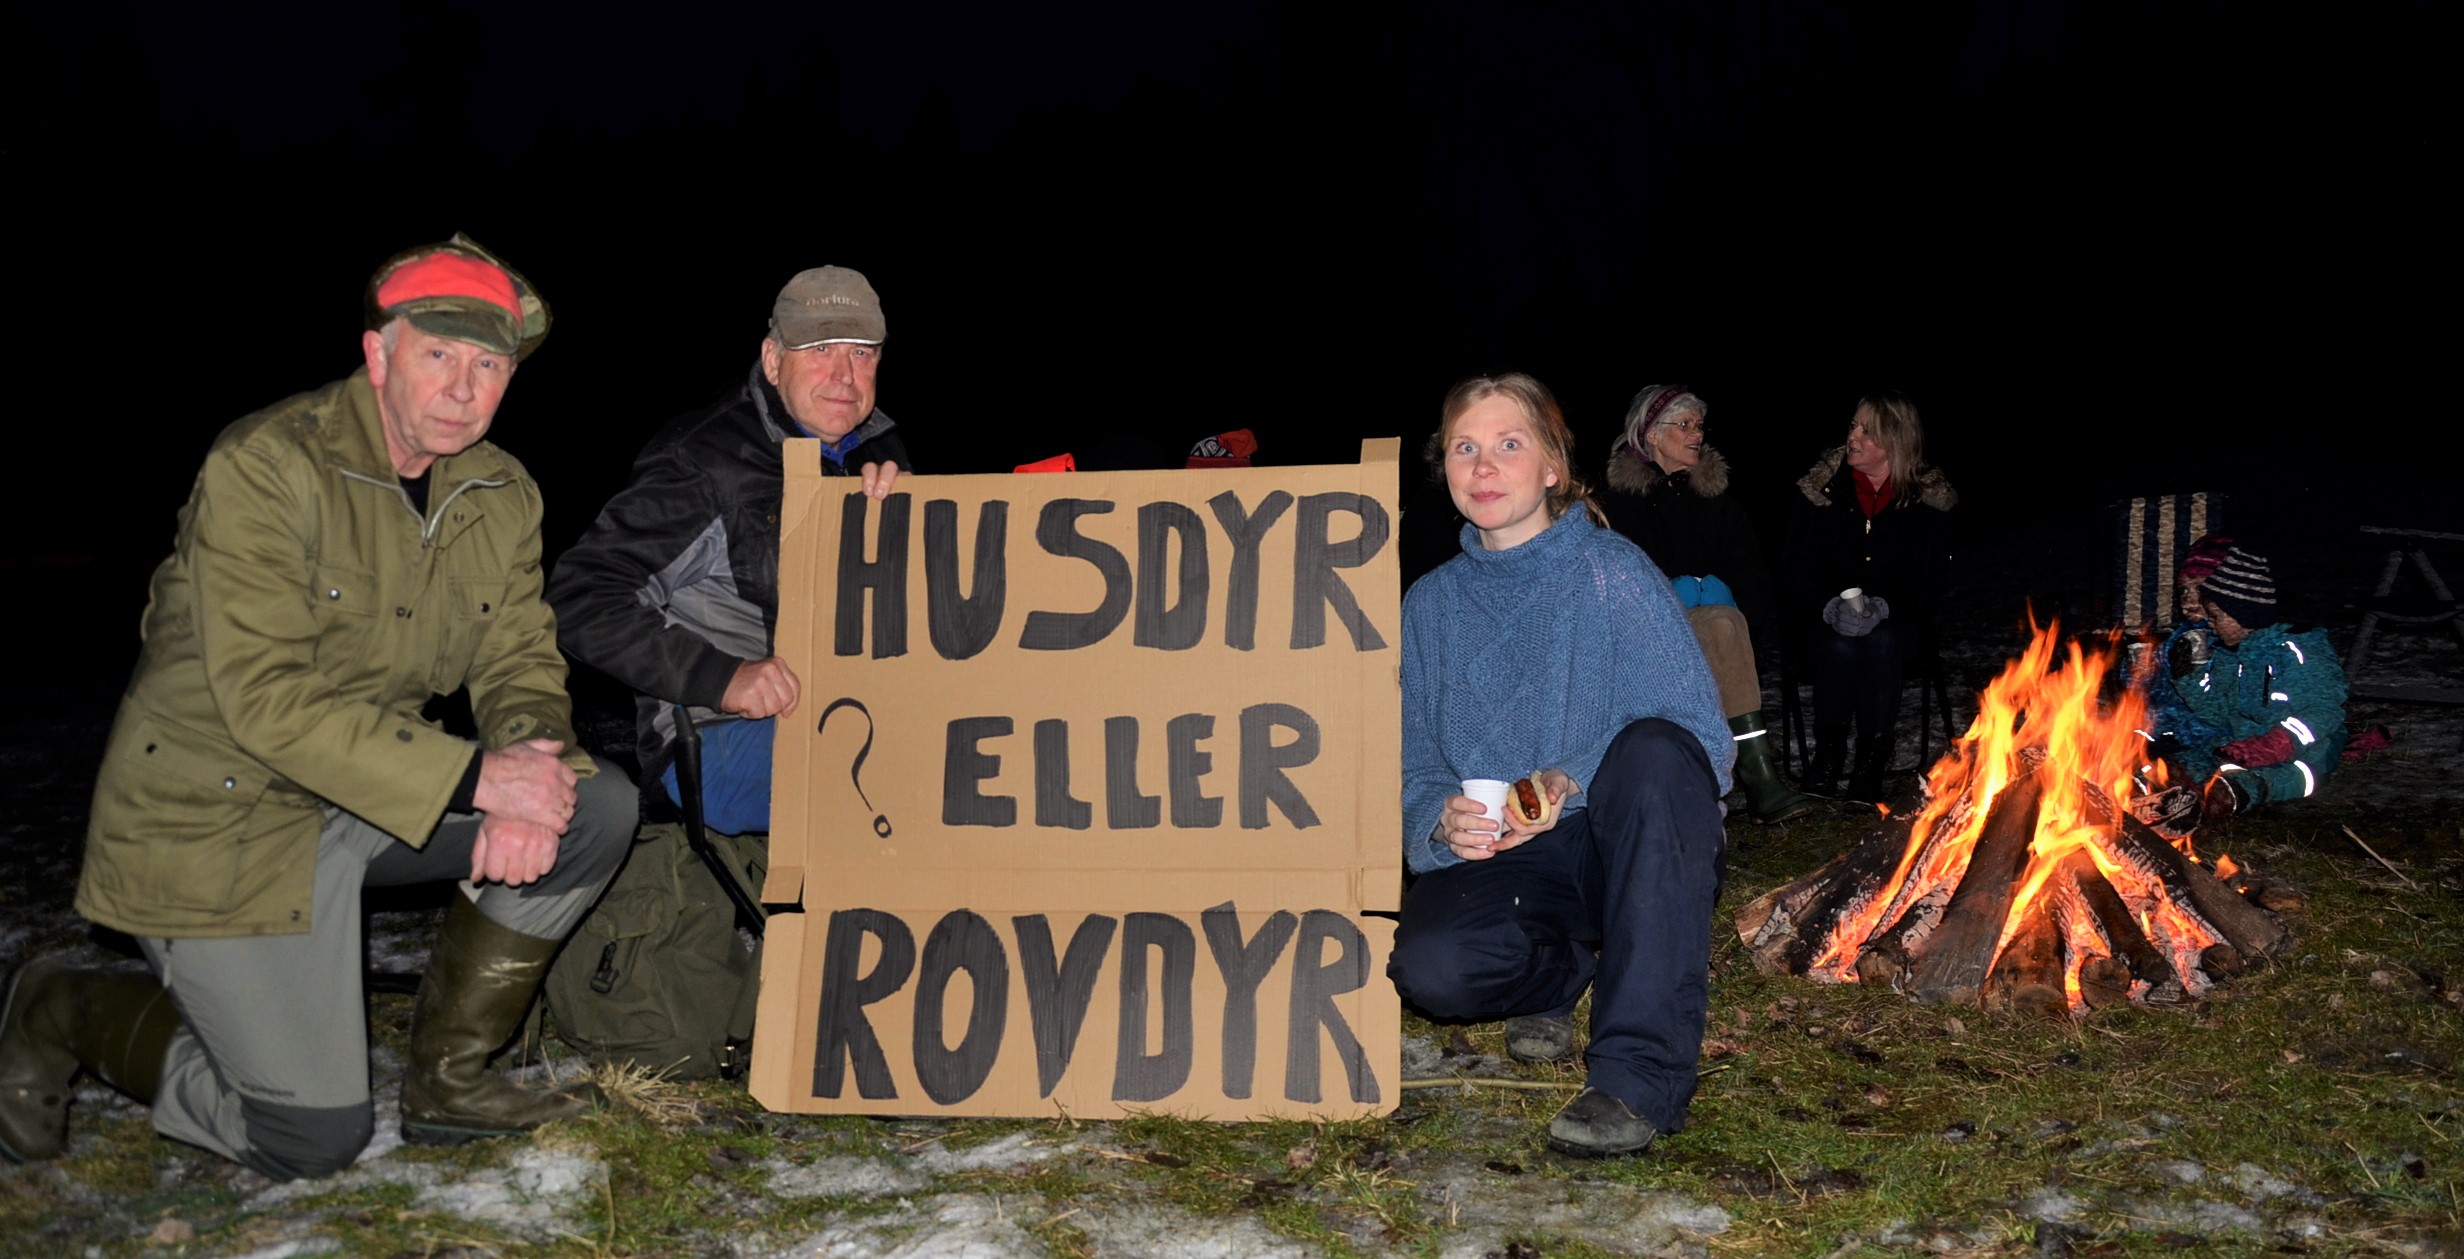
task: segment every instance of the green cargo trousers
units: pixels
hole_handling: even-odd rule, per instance
[[[142,938],[138,941],[186,1022],[167,1050],[151,1120],[160,1134],[210,1150],[280,1180],[324,1176],[349,1165],[373,1137],[374,1123],[364,985],[362,889],[467,879],[480,821],[476,814],[450,814],[417,850],[349,813],[329,806],[318,845],[309,933],[235,938]],[[483,915],[511,931],[541,939],[561,939],[574,928],[624,861],[636,822],[638,794],[621,769],[601,761],[596,775],[578,783],[576,810],[549,875],[525,887],[463,886]]]

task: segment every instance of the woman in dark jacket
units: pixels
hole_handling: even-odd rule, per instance
[[[1950,558],[1949,514],[1958,496],[1943,474],[1923,461],[1923,431],[1914,404],[1894,390],[1863,397],[1856,409],[1846,444],[1823,454],[1798,484],[1803,499],[1795,503],[1786,557],[1791,613],[1808,624],[1813,665],[1816,745],[1804,786],[1820,794],[1836,793],[1854,724],[1856,739],[1847,795],[1877,801],[1893,745],[1905,663],[1927,644]]]
[[[1767,824],[1801,816],[1818,806],[1786,785],[1774,764],[1764,723],[1761,686],[1753,648],[1754,635],[1772,633],[1772,588],[1744,507],[1725,495],[1729,467],[1705,439],[1707,404],[1682,386],[1654,385],[1641,390],[1630,406],[1622,439],[1607,466],[1611,492],[1600,499],[1611,526],[1641,547],[1674,585],[1718,685],[1723,709],[1737,747],[1736,781],[1754,818]]]

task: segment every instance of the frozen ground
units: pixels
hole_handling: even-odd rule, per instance
[[[758,1188],[708,1177],[707,1229],[674,1238],[673,1253],[742,1256],[997,1256],[1053,1254],[1052,1237],[1073,1236],[1078,1253],[1184,1259],[1319,1255],[1324,1249],[1269,1226],[1271,1208],[1204,1216],[1129,1189],[1062,1212],[1048,1199],[983,1192],[981,1178],[1053,1167],[1101,1184],[1112,1166],[1153,1156],[1105,1124],[1084,1125],[1069,1134],[1012,1134],[956,1151],[915,1125],[883,1124],[858,1137],[789,1117],[755,1117],[772,1136],[812,1135],[811,1152],[776,1154],[759,1164]],[[0,1167],[0,1197],[33,1197],[70,1233],[0,1237],[0,1252],[52,1255],[131,1253],[242,1255],[255,1259],[356,1252],[347,1240],[367,1207],[333,1208],[328,1198],[372,1189],[395,1210],[465,1221],[491,1235],[593,1254],[583,1217],[622,1177],[583,1145],[556,1139],[496,1143],[473,1167],[439,1163],[399,1146],[391,1100],[400,1064],[382,1049],[376,1057],[379,1138],[353,1169],[320,1186],[274,1186],[198,1153],[158,1142],[152,1185],[87,1183],[80,1158],[29,1168]],[[94,669],[49,671],[0,720],[0,966],[62,947],[113,958],[69,911],[88,791],[125,661]],[[1368,1217],[1347,1237],[1354,1252],[1526,1257],[1540,1253],[1511,1239],[1541,1234],[1618,1255],[1710,1255],[1730,1222],[1721,1205],[1582,1175],[1527,1175],[1516,1164],[1426,1155],[1381,1169],[1442,1227],[1435,1240],[1397,1245]],[[1893,1223],[1867,1239],[1883,1251],[1955,1253],[2010,1238],[2010,1218],[2026,1220],[2048,1255],[2082,1215],[2119,1212],[2162,1234],[2230,1248],[2301,1247],[2322,1234],[2320,1193],[2253,1162],[2213,1165],[2179,1152],[2149,1160],[2130,1191],[2054,1183],[2009,1205],[2009,1217],[1963,1225]],[[2069,612],[2075,625],[2094,601],[2096,550],[2052,529],[2012,536],[1998,551],[1966,556],[1968,577],[1944,635],[1957,727],[1972,713],[1967,696],[2017,647],[2024,605]],[[2464,708],[2365,701],[2352,706],[2352,728],[2385,725],[2394,745],[2340,772],[2310,809],[2322,820],[2464,806]],[[2340,647],[2349,642],[2381,555],[2346,535],[2277,559],[2290,581],[2309,583]],[[2451,632],[2387,632],[2366,668],[2383,676],[2464,685],[2464,651]],[[380,968],[418,969],[434,915],[415,903],[375,913],[371,950]],[[195,1186],[220,1186],[249,1224],[230,1242],[200,1247],[175,1205]],[[2082,1124],[2090,1153],[2155,1147],[2167,1128],[2163,1115]],[[75,1154],[97,1154],[101,1120],[134,1121],[135,1108],[89,1082],[80,1089]],[[1506,1074],[1507,1063],[1449,1053],[1420,1038],[1407,1044],[1407,1075]],[[761,1223],[785,1204],[826,1201],[823,1217],[790,1229]],[[456,1241],[444,1229],[425,1254],[474,1256],[502,1251]],[[1410,1093],[1403,1116],[1449,1106],[1450,1089]],[[1911,688],[1900,764],[1917,763],[1916,694]],[[401,1017],[401,1001],[378,1003],[378,1017]]]

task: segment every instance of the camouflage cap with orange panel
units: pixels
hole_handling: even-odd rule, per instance
[[[395,318],[404,318],[430,334],[465,341],[524,360],[539,347],[548,333],[551,317],[547,304],[521,274],[467,236],[457,233],[449,241],[415,247],[392,256],[374,272],[365,294],[364,325],[373,331]]]

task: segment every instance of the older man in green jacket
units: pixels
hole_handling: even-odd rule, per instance
[[[525,279],[460,236],[392,258],[370,283],[363,371],[235,422],[213,444],[181,514],[173,553],[154,573],[139,662],[110,737],[94,796],[78,911],[136,938],[153,973],[77,968],[47,957],[19,969],[0,1001],[0,1152],[16,1160],[48,1158],[64,1147],[70,1085],[80,1067],[151,1105],[158,1132],[222,1153],[277,1179],[324,1175],[350,1163],[372,1136],[360,907],[362,888],[460,878],[417,1003],[403,1092],[403,1137],[432,1144],[521,1131],[587,1110],[588,1096],[520,1089],[484,1068],[517,1027],[555,951],[621,863],[636,811],[630,784],[573,746],[565,673],[542,588],[539,491],[517,460],[482,439],[519,361],[545,337],[549,313]],[[421,716],[431,697],[468,687],[476,744]]]

